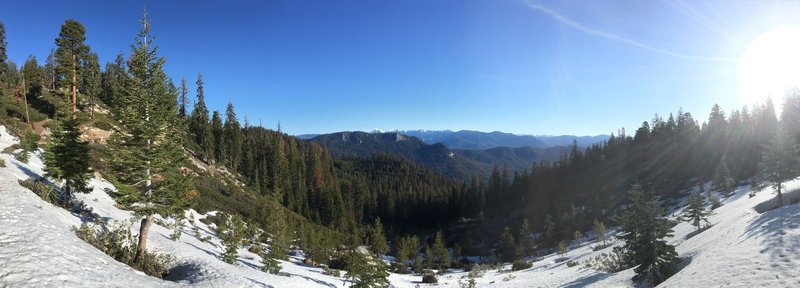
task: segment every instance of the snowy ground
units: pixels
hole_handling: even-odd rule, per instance
[[[304,266],[297,257],[280,263],[289,277],[260,273],[259,257],[242,249],[236,266],[218,260],[223,248],[207,226],[195,220],[201,237],[211,236],[211,241],[202,242],[188,226],[178,241],[169,240],[170,229],[157,225],[152,225],[148,247],[176,257],[178,268],[170,277],[181,281],[175,282],[149,277],[114,260],[78,238],[69,228],[81,224],[81,218],[49,204],[18,184],[16,180],[41,176],[43,164],[39,153],[26,164],[18,162],[10,154],[0,154],[7,166],[0,169],[0,287],[148,287],[171,286],[227,287],[345,287],[350,285],[340,278],[324,275],[321,269]],[[713,227],[687,240],[685,236],[695,228],[684,222],[674,227],[675,235],[670,241],[675,244],[686,266],[678,273],[659,287],[800,287],[800,205],[790,205],[760,214],[752,208],[775,197],[770,188],[748,198],[749,188],[741,187],[709,218]],[[555,261],[560,256],[550,255],[534,263],[532,268],[510,273],[510,264],[499,270],[487,270],[476,281],[478,287],[632,287],[632,269],[616,273],[604,273],[585,267],[584,262],[603,252],[609,252],[611,247],[598,251],[592,251],[593,242],[571,248],[566,257],[580,265],[567,268],[567,261]],[[102,189],[114,187],[103,179],[91,179],[92,193],[77,196],[104,220],[113,223],[134,223],[131,231],[138,232],[138,221],[133,221],[129,212],[116,208],[113,201]],[[439,287],[459,287],[461,282],[466,282],[466,272],[455,270],[439,276]],[[392,274],[388,277],[394,287],[429,286],[419,283],[421,276]],[[0,125],[0,150],[18,142]],[[800,188],[800,181],[787,183],[788,191]],[[196,219],[205,217],[192,211]]]

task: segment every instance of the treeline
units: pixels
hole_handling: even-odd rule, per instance
[[[570,239],[574,231],[588,231],[594,219],[612,219],[625,199],[625,191],[636,182],[646,191],[652,191],[669,205],[675,204],[676,197],[688,195],[686,190],[710,181],[713,189],[731,191],[735,186],[755,183],[757,187],[763,180],[761,162],[767,146],[783,130],[796,144],[800,133],[798,122],[800,114],[800,94],[795,90],[787,94],[779,123],[772,101],[768,100],[763,104],[732,111],[728,117],[719,105],[714,105],[707,121],[700,123],[687,112],[680,111],[665,118],[657,115],[650,121],[644,121],[631,137],[623,128],[604,142],[581,150],[574,143],[570,152],[562,154],[559,161],[535,163],[530,172],[510,174],[496,170],[490,178],[486,193],[486,216],[506,219],[517,228],[525,218],[541,231],[547,226],[547,219],[553,219],[556,228],[552,239],[542,239],[543,243],[552,245],[561,239]]]

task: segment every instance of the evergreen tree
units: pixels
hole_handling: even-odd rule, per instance
[[[435,237],[433,250],[436,258],[438,262],[438,270],[444,270],[449,268],[451,260],[448,250],[446,246],[443,234],[440,229],[436,234]]]
[[[435,266],[435,255],[431,248],[427,243],[424,250],[425,256],[425,268],[429,269],[433,269]]]
[[[768,145],[764,147],[763,155],[760,164],[762,177],[764,181],[770,184],[772,188],[776,190],[779,203],[779,205],[783,206],[783,192],[782,194],[783,183],[792,179],[796,176],[800,168],[800,149],[798,149],[798,144],[790,139],[785,130],[781,128],[776,133],[774,137]]]
[[[85,38],[85,27],[79,22],[72,19],[67,19],[61,27],[59,35],[55,40],[57,46],[56,55],[57,64],[56,68],[57,78],[60,79],[59,88],[71,87],[72,99],[72,105],[73,119],[77,116],[73,113],[77,111],[77,102],[78,76],[82,65],[81,64],[89,50],[88,46],[84,44]]]
[[[582,243],[582,240],[583,236],[581,232],[579,230],[575,230],[573,234],[575,242],[577,242],[577,244],[579,247]]]
[[[146,11],[142,20],[142,28],[136,38],[128,64],[129,77],[125,78],[119,116],[120,123],[127,133],[113,133],[109,142],[112,156],[111,167],[120,183],[118,187],[125,197],[118,197],[120,203],[127,205],[142,219],[138,238],[136,261],[145,252],[149,230],[155,213],[167,216],[182,213],[191,198],[189,183],[190,178],[180,170],[188,161],[181,146],[183,128],[177,118],[176,95],[170,94],[166,84],[168,80],[163,68],[165,60],[156,56],[156,47],[153,43]]]
[[[396,271],[403,274],[407,267],[409,259],[414,259],[418,255],[419,243],[419,238],[416,236],[404,236],[396,241],[397,258],[397,262],[401,264],[402,271]]]
[[[51,144],[46,148],[45,159],[46,166],[45,168],[46,176],[60,181],[64,181],[63,190],[62,205],[69,208],[72,203],[73,193],[87,193],[92,190],[88,185],[88,181],[91,175],[89,159],[89,147],[87,143],[80,140],[81,131],[80,133],[78,120],[70,118],[61,120],[59,127],[53,130],[51,136]]]
[[[370,234],[369,241],[370,246],[370,250],[377,255],[384,255],[388,252],[389,248],[387,242],[381,223],[380,218],[376,218],[375,222]]]
[[[604,223],[599,221],[596,218],[593,223],[593,229],[595,233],[597,241],[602,241],[603,243],[603,247],[605,247],[607,238],[606,236],[607,234],[607,229]]]
[[[243,140],[240,125],[235,112],[233,104],[229,102],[226,109],[226,118],[223,129],[223,137],[227,152],[226,159],[227,162],[232,171],[238,171],[238,167],[241,161]]]
[[[101,81],[101,74],[98,57],[96,53],[87,53],[85,59],[82,64],[81,71],[81,76],[79,86],[80,91],[89,98],[90,116],[94,120],[94,113],[95,99],[100,97],[102,92]]]
[[[696,227],[697,231],[701,229],[701,222],[705,222],[708,223],[707,217],[709,213],[706,209],[705,204],[706,206],[705,200],[698,191],[691,195],[688,199],[687,206],[684,212],[684,219]]]
[[[0,75],[4,74],[6,67],[7,55],[6,50],[7,52],[7,45],[5,27],[1,20],[0,22]]]
[[[350,280],[353,284],[349,287],[362,288],[384,287],[389,284],[387,277],[390,275],[386,270],[386,266],[380,258],[371,255],[367,255],[357,252],[350,252],[346,268],[347,272],[345,278]]]
[[[510,262],[516,260],[516,250],[514,237],[512,233],[510,228],[506,226],[502,235],[501,234],[500,243],[498,243],[499,253],[503,262]]]
[[[566,241],[560,241],[557,247],[558,252],[561,258],[565,258],[566,254],[567,254],[567,246],[565,242]]]
[[[44,73],[39,65],[35,56],[30,55],[23,66],[22,70],[23,76],[24,74],[26,96],[28,99],[33,98],[40,96],[42,91],[43,85],[42,81]],[[29,99],[27,102],[30,103]]]
[[[197,83],[197,100],[193,109],[191,117],[190,126],[194,139],[195,143],[199,145],[202,151],[201,153],[209,163],[213,162],[211,156],[213,151],[212,142],[213,137],[209,120],[209,113],[206,107],[204,97],[204,83],[202,79],[202,74],[198,74]]]
[[[22,151],[14,157],[19,161],[24,163],[28,163],[30,154],[31,153],[38,149],[37,144],[39,137],[37,134],[30,130],[25,132],[25,133],[21,138],[20,144]]]
[[[223,132],[223,124],[220,115],[219,111],[214,111],[212,114],[211,127],[213,142],[213,158],[216,161],[222,161],[224,164],[223,155],[225,154],[226,146],[224,145]]]
[[[188,94],[188,90],[185,77],[182,77],[181,79],[180,96],[178,100],[179,109],[178,113],[181,118],[186,118],[187,114],[187,107],[189,103]]]
[[[528,255],[532,255],[535,243],[531,237],[531,232],[529,224],[526,217],[521,225],[517,236],[517,240],[519,244],[517,255],[521,257],[527,256]]]
[[[286,260],[287,258],[289,247],[293,238],[292,232],[289,228],[283,211],[279,204],[273,203],[268,219],[268,224],[270,225],[271,235],[270,248],[268,256],[270,258]]]
[[[423,272],[424,268],[424,261],[422,257],[418,252],[416,256],[414,259],[413,269],[414,273],[419,274],[420,274]]]
[[[42,84],[46,84],[47,88],[53,90],[55,89],[56,69],[57,64],[56,59],[56,49],[51,49],[46,60],[44,67],[44,83]]]
[[[678,256],[673,245],[668,244],[664,238],[671,237],[672,233],[669,222],[664,218],[660,217],[661,209],[655,200],[652,192],[645,192],[638,184],[634,184],[628,192],[628,196],[631,203],[620,216],[619,220],[621,233],[619,238],[625,241],[624,248],[627,252],[625,261],[632,266],[636,266],[635,270],[636,274],[634,281],[647,281],[654,286],[663,281],[675,273]]]
[[[246,238],[244,237],[246,225],[239,215],[235,215],[223,214],[221,224],[217,227],[216,232],[222,243],[225,247],[225,251],[222,254],[223,261],[232,264],[236,263],[238,256],[238,248],[245,244]]]
[[[101,101],[108,105],[116,114],[120,114],[125,83],[127,78],[126,64],[123,56],[121,53],[116,56],[115,61],[106,64],[105,70],[102,74],[101,81],[102,91],[100,97]]]

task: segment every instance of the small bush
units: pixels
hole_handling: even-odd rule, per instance
[[[625,260],[627,256],[625,251],[620,247],[615,247],[611,253],[602,253],[594,258],[591,259],[586,262],[586,266],[601,271],[610,273],[617,272],[631,268],[629,264]]]
[[[528,261],[522,260],[515,260],[512,264],[512,271],[515,271],[527,269],[532,267],[532,263]]]
[[[42,181],[31,178],[24,180],[19,180],[19,184],[33,192],[45,201],[51,204],[55,205],[59,202],[59,198],[58,191],[51,185],[49,185]]]
[[[566,263],[567,267],[573,267],[579,265],[579,262],[574,260],[571,260]]]
[[[0,167],[6,167],[6,163],[5,163],[4,159],[0,159]]]
[[[128,227],[118,226],[110,228],[102,224],[98,226],[83,224],[80,228],[72,227],[78,237],[120,262],[126,264],[135,269],[143,272],[148,275],[160,278],[166,276],[170,268],[174,262],[174,258],[168,255],[150,252],[146,252],[135,262],[135,258],[137,250],[136,243]]]
[[[427,274],[429,275],[424,275],[422,278],[422,283],[434,284],[438,283],[438,280],[435,275],[431,274]]]

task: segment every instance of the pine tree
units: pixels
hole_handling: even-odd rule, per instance
[[[420,274],[423,272],[424,268],[424,261],[421,255],[418,253],[414,259],[413,269],[414,273],[419,274]]]
[[[224,163],[223,156],[225,153],[226,146],[224,145],[223,132],[223,124],[220,115],[219,111],[214,111],[212,114],[211,127],[213,142],[213,158],[216,161],[220,161]]]
[[[706,209],[705,204],[706,206],[705,200],[699,192],[694,193],[688,198],[687,207],[686,207],[683,215],[685,220],[695,226],[697,230],[701,230],[701,222],[705,222],[708,223],[707,217],[709,213]]]
[[[607,229],[604,223],[599,221],[595,218],[593,224],[593,229],[595,233],[597,241],[602,241],[603,243],[603,247],[605,247],[607,238],[606,236],[607,234]]]
[[[71,87],[72,99],[72,117],[75,118],[77,109],[77,96],[78,76],[81,71],[81,64],[90,48],[84,44],[85,38],[85,27],[79,22],[72,19],[67,19],[61,27],[59,35],[55,40],[57,46],[56,55],[57,62],[56,71],[60,81],[59,88]]]
[[[664,218],[660,217],[661,209],[655,201],[653,193],[643,191],[639,184],[634,184],[628,192],[628,196],[631,203],[619,217],[620,229],[620,239],[625,241],[624,248],[627,252],[625,261],[632,266],[636,266],[634,281],[648,280],[654,287],[675,273],[678,257],[674,246],[668,244],[664,238],[671,237],[672,233],[669,222]]]
[[[223,261],[232,264],[236,263],[238,256],[238,248],[245,244],[246,238],[244,237],[246,225],[239,215],[222,214],[223,219],[218,227],[216,232],[222,243],[226,248],[222,255]]]
[[[446,246],[443,234],[441,230],[436,233],[435,237],[433,250],[436,258],[438,262],[438,270],[444,270],[449,268],[451,260],[448,250]]]
[[[783,192],[782,194],[783,183],[792,179],[797,175],[800,170],[800,150],[797,143],[791,140],[785,131],[785,129],[779,128],[774,137],[764,149],[760,165],[762,169],[761,173],[764,181],[770,184],[772,188],[776,190],[779,203],[779,205],[783,206]]]
[[[210,163],[212,162],[212,158],[213,145],[212,141],[213,137],[209,120],[209,114],[205,104],[204,95],[204,83],[202,79],[202,74],[198,74],[197,83],[197,100],[192,112],[190,124],[195,143],[199,145],[203,156]]]
[[[575,230],[573,234],[575,242],[577,242],[577,244],[579,247],[582,243],[582,240],[583,236],[581,232],[579,230]]]
[[[272,203],[271,212],[268,217],[268,224],[270,225],[271,235],[270,248],[268,256],[270,258],[286,260],[290,244],[293,238],[292,231],[289,229],[283,209],[278,203]]]
[[[0,75],[3,75],[5,73],[7,57],[7,45],[5,27],[2,21],[0,21]]]
[[[14,157],[19,161],[24,163],[28,163],[30,154],[31,153],[38,149],[37,142],[40,137],[31,130],[25,132],[21,138],[20,144],[22,151]]]
[[[499,253],[503,262],[510,262],[516,260],[516,250],[514,237],[512,233],[510,227],[506,226],[498,244],[499,249]]]
[[[529,224],[527,219],[524,219],[522,223],[518,232],[517,239],[519,246],[517,250],[517,255],[522,257],[523,256],[531,255],[533,251],[535,243],[531,236],[531,232]]]
[[[100,97],[102,87],[101,86],[101,74],[98,57],[96,53],[87,53],[81,68],[81,77],[79,83],[79,90],[85,95],[89,97],[90,117],[94,120],[94,113],[95,99]]]
[[[182,77],[181,80],[180,95],[178,101],[179,109],[178,113],[181,118],[186,118],[187,114],[187,107],[189,103],[188,94],[188,90],[185,77]]]
[[[404,236],[396,241],[397,260],[401,267],[401,271],[396,271],[399,273],[404,273],[405,269],[406,269],[408,264],[408,260],[413,258],[418,255],[419,243],[419,238],[416,236]]]
[[[56,66],[57,66],[56,59],[56,54],[55,56],[56,51],[55,49],[51,49],[46,60],[44,67],[44,79],[48,89],[55,90]]]
[[[388,252],[389,248],[387,242],[381,223],[380,218],[376,218],[372,229],[369,238],[370,250],[377,255],[384,255]]]
[[[227,162],[232,171],[238,171],[239,164],[241,163],[243,139],[241,128],[235,112],[233,104],[229,102],[226,109],[226,117],[223,129],[223,136],[227,154],[226,159]]]
[[[389,284],[387,277],[390,275],[386,270],[386,266],[383,261],[379,258],[372,255],[367,255],[357,252],[350,252],[346,268],[347,272],[345,278],[350,280],[353,284],[349,287],[362,288],[384,287]]]
[[[557,249],[559,254],[561,258],[565,258],[567,251],[566,241],[562,241],[558,243]]]
[[[59,127],[52,132],[50,145],[46,148],[45,159],[46,166],[45,168],[46,176],[60,181],[64,181],[62,203],[63,207],[70,207],[72,202],[73,193],[87,193],[92,190],[88,185],[88,181],[91,175],[89,160],[89,147],[87,143],[80,140],[81,133],[79,129],[78,120],[70,118],[62,119]]]
[[[154,214],[168,216],[182,213],[194,193],[190,193],[189,177],[180,170],[188,161],[181,146],[183,128],[177,118],[176,95],[168,92],[167,83],[168,79],[163,69],[165,60],[156,56],[146,11],[142,20],[142,28],[136,38],[128,64],[130,76],[125,78],[123,93],[120,100],[119,122],[128,133],[113,133],[109,143],[113,158],[110,166],[121,185],[117,187],[124,196],[117,201],[131,208],[137,216],[142,217],[137,248],[136,261],[146,250],[147,238]]]
[[[100,98],[106,104],[110,107],[115,114],[120,114],[120,110],[121,108],[125,82],[128,75],[127,74],[125,60],[121,53],[116,56],[114,62],[107,63],[105,70],[102,74],[101,81],[102,90]]]

